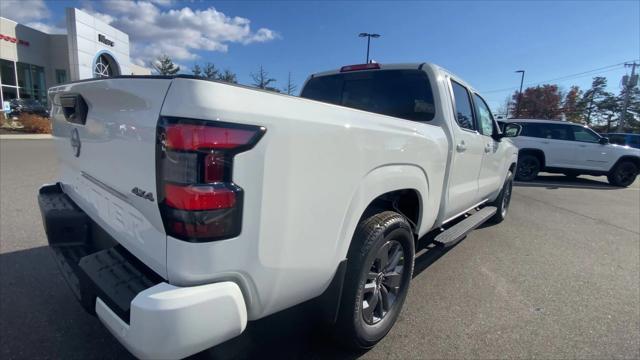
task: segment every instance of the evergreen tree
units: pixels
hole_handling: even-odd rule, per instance
[[[599,107],[599,104],[611,94],[606,91],[607,81],[606,77],[594,77],[593,79],[591,88],[584,93],[580,103],[580,106],[584,108],[585,114],[585,122],[587,125],[591,125],[600,121],[603,117]]]
[[[218,78],[218,71],[215,66],[215,65],[211,63],[207,63],[204,67],[203,72],[203,78],[211,80],[214,80]]]
[[[195,77],[200,78],[202,77],[202,70],[198,63],[195,63],[191,71]]]
[[[174,64],[171,58],[166,55],[160,55],[152,64],[153,69],[159,74],[162,75],[175,75],[180,71],[180,67]]]

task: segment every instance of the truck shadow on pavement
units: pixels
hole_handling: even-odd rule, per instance
[[[0,254],[0,316],[2,324],[0,328],[0,358],[41,358],[45,357],[94,359],[101,358],[133,359],[132,355],[105,329],[97,318],[85,313],[60,275],[47,246]],[[329,327],[325,326],[316,315],[318,311],[315,301],[310,301],[259,320],[250,322],[243,334],[227,342],[194,355],[188,359],[242,359],[257,358],[356,359],[366,352],[355,352],[344,349],[337,344]],[[419,243],[414,278],[448,251],[431,246],[428,239],[425,243]]]
[[[513,186],[520,187],[540,187],[552,190],[556,189],[565,188],[589,189],[600,190],[619,190],[624,188],[613,186],[607,183],[605,178],[601,181],[581,177],[573,178],[561,175],[539,175],[535,180],[528,182],[515,181]]]

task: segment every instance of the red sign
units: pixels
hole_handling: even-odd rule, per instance
[[[29,42],[25,40],[17,39],[17,38],[2,34],[0,34],[0,39],[13,43],[15,43],[26,46],[29,46],[30,44]]]

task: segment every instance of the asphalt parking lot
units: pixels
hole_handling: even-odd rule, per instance
[[[238,338],[194,356],[199,359],[266,357],[295,358],[422,358],[445,359],[476,358],[640,358],[640,181],[625,190],[607,186],[605,178],[583,177],[570,181],[561,176],[545,175],[533,183],[519,184],[515,187],[508,219],[500,225],[480,228],[447,252],[425,249],[418,255],[414,280],[399,321],[386,338],[371,351],[355,354],[342,351],[327,340],[328,333],[308,318],[310,304],[306,304],[249,324],[247,331]],[[59,274],[47,247],[36,200],[36,190],[41,184],[53,181],[57,175],[52,140],[1,140],[0,145],[0,355],[1,359],[44,358],[127,358],[131,357],[95,318],[84,313]]]

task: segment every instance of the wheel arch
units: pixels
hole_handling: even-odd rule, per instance
[[[623,155],[617,160],[609,170],[609,172],[610,172],[618,166],[621,162],[626,161],[630,161],[634,163],[639,169],[640,167],[640,156],[628,155]]]
[[[430,215],[429,219],[425,219],[425,205],[428,198],[429,184],[427,174],[420,168],[414,165],[390,165],[376,168],[367,174],[360,183],[355,191],[343,221],[338,244],[338,252],[340,260],[345,259],[356,228],[362,218],[379,210],[389,210],[399,212],[411,222],[413,233],[418,234],[421,228],[433,217],[435,220],[435,215]]]
[[[539,159],[541,168],[542,170],[546,165],[546,159],[544,151],[540,149],[532,148],[523,148],[519,150],[518,154],[518,158],[523,155],[531,155],[535,156]]]

